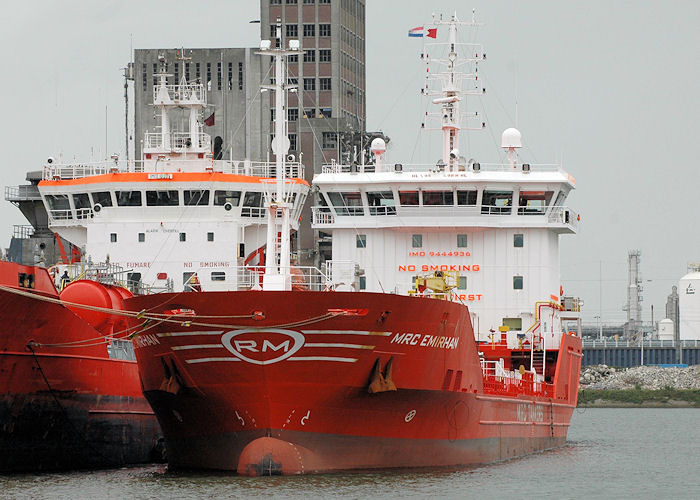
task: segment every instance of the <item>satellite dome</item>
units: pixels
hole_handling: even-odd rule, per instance
[[[374,139],[373,139],[370,146],[372,153],[377,154],[381,154],[385,152],[386,150],[386,144],[385,142],[382,138],[378,137]]]
[[[502,148],[522,148],[522,136],[520,132],[515,128],[508,128],[503,132],[502,137]]]

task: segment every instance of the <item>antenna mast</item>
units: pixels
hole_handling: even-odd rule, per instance
[[[459,103],[465,95],[483,95],[487,90],[480,86],[478,74],[478,62],[487,59],[480,44],[458,42],[457,34],[459,26],[478,27],[483,25],[475,21],[475,11],[470,22],[461,22],[454,13],[449,20],[433,17],[432,25],[437,26],[446,25],[449,33],[447,42],[426,43],[426,52],[421,56],[428,64],[425,88],[421,92],[428,96],[439,96],[432,99],[433,103],[442,106],[439,113],[427,113],[428,117],[440,118],[443,135],[443,154],[442,161],[447,172],[457,171],[459,155],[459,131],[463,129],[470,130],[480,130],[485,127],[485,121],[476,126],[462,126],[461,121],[462,114],[473,121],[479,117],[477,112],[461,113]],[[447,58],[431,58],[427,48],[448,46]],[[442,71],[431,73],[429,65],[432,60],[443,67]],[[440,81],[440,89],[430,89],[429,80]],[[464,80],[470,82],[466,88],[462,88]]]
[[[270,40],[262,40],[257,54],[274,57],[275,71],[275,81],[273,85],[262,85],[263,89],[275,91],[275,136],[272,142],[272,148],[275,155],[275,165],[276,179],[274,192],[271,188],[265,192],[268,215],[265,273],[263,280],[263,290],[291,290],[290,253],[290,213],[292,206],[285,190],[287,182],[285,178],[286,170],[285,160],[291,144],[287,135],[287,121],[285,100],[287,91],[296,91],[297,86],[288,84],[285,70],[284,57],[301,53],[299,40],[289,40],[289,48],[285,50],[282,35],[281,19],[277,17],[276,28],[276,48],[271,47]],[[280,242],[279,249],[277,243],[278,225],[280,225]],[[281,218],[277,216],[281,212]]]

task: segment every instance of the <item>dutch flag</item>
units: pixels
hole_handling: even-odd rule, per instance
[[[427,34],[425,34],[424,26],[420,26],[422,27],[418,27],[408,30],[408,37],[422,37],[426,36],[432,38],[436,38],[437,28],[430,28],[427,30]]]

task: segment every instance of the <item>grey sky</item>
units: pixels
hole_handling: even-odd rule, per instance
[[[579,235],[561,237],[562,278],[565,292],[586,299],[585,318],[592,321],[599,309],[599,261],[603,268],[603,318],[608,321],[624,319],[628,249],[641,249],[643,278],[652,280],[645,284],[643,318],[648,321],[650,305],[654,303],[656,320],[663,317],[665,298],[691,261],[700,261],[700,236],[697,207],[700,172],[695,155],[700,111],[700,1],[589,1],[585,2],[368,0],[367,15],[368,128],[380,128],[392,138],[389,161],[434,162],[440,155],[440,137],[417,133],[426,103],[418,96],[425,70],[419,59],[423,40],[407,38],[407,29],[429,22],[432,11],[448,14],[456,10],[466,20],[475,7],[488,60],[481,70],[489,93],[479,106],[488,118],[488,130],[470,133],[462,148],[466,155],[488,163],[503,157],[495,142],[504,128],[514,125],[516,73],[520,130],[526,145],[522,157],[533,162],[553,163],[563,157],[564,168],[577,179],[577,190],[568,203],[583,216]],[[0,20],[0,35],[4,56],[0,93],[4,98],[5,119],[1,127],[6,150],[0,171],[3,186],[23,183],[26,170],[39,169],[47,157],[62,151],[65,158],[88,159],[92,148],[96,157],[104,155],[106,105],[108,152],[123,150],[123,81],[119,70],[129,59],[130,33],[135,48],[255,46],[259,37],[258,26],[247,22],[260,16],[257,0],[191,2],[169,1],[86,1],[18,2]],[[8,246],[12,224],[26,223],[16,207],[0,202],[0,246]]]

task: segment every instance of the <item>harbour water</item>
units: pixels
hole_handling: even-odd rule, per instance
[[[577,498],[700,499],[700,410],[694,409],[578,409],[573,416],[568,445],[562,448],[510,461],[469,469],[384,471],[312,476],[250,478],[221,473],[170,472],[163,464],[99,471],[12,475],[0,475],[0,498],[88,498],[92,499],[233,498],[267,497],[280,498],[479,498],[510,499],[543,498],[572,499]]]

